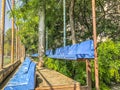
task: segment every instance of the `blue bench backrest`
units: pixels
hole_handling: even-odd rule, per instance
[[[93,40],[88,40],[83,42],[82,42],[78,44],[71,45],[70,47],[68,44],[68,46],[57,48],[54,52],[56,53],[49,54],[51,53],[48,54],[47,52],[47,56],[51,58],[67,59],[70,60],[68,59],[72,60],[75,60],[79,58],[94,58],[94,51]]]

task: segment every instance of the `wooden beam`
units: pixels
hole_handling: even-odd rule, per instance
[[[11,63],[14,63],[14,16],[12,16],[12,36],[11,49]],[[14,8],[14,0],[12,0],[12,11]]]
[[[92,90],[91,83],[91,67],[90,60],[87,60],[86,58],[86,72],[87,76],[86,80],[87,82],[88,90]]]
[[[0,40],[1,38],[0,42],[1,40],[0,45],[0,69],[4,68],[3,67],[4,53],[4,38],[5,24],[5,7],[6,3],[5,5],[6,1],[7,0],[2,0],[2,7],[1,11],[2,9],[1,16],[1,35],[0,36],[1,36]]]
[[[98,68],[98,64],[97,51],[97,37],[96,33],[97,35],[96,28],[96,17],[95,4],[95,0],[92,0],[92,11],[93,25],[93,32],[94,46],[94,57],[95,55],[94,63],[95,67],[94,65],[95,69],[95,82],[96,90],[99,90],[99,81]]]

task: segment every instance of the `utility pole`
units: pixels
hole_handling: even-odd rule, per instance
[[[11,63],[14,63],[14,14],[13,14],[12,19],[12,36],[11,49]],[[14,9],[14,0],[12,0],[12,14]]]
[[[97,37],[96,33],[97,35],[96,28],[96,17],[95,4],[95,0],[92,0],[92,11],[93,25],[93,32],[94,46],[94,57],[95,55],[94,63],[95,67],[94,65],[95,69],[95,82],[96,90],[99,90],[99,79],[98,68],[98,64],[97,51]]]
[[[2,0],[2,7],[1,11],[2,9],[1,16],[1,27],[0,38],[1,36],[0,40],[1,38],[0,45],[0,69],[4,68],[3,67],[4,53],[4,38],[5,24],[5,7],[6,3],[5,5],[6,1],[7,0]]]

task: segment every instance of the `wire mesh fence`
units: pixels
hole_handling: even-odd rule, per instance
[[[12,3],[11,0],[6,0],[5,5],[5,16],[4,14],[5,18],[5,23],[2,23],[2,18],[3,20],[1,13],[2,15],[1,11],[2,13],[2,0],[0,0],[0,16],[1,14],[0,19],[0,30],[2,31],[1,26],[2,25],[4,24],[4,29],[5,27],[4,32],[3,39],[4,37],[3,41],[4,39],[3,44],[4,48],[3,53],[4,51],[3,55],[4,59],[3,57],[3,67],[11,63],[11,52],[12,48],[14,48],[13,51],[14,59],[13,57],[14,61],[18,60],[16,58],[16,53],[17,55],[16,50],[16,45],[17,47],[16,42],[16,28],[14,23],[14,27],[13,27],[12,26],[12,18],[10,16],[11,11],[12,7]],[[0,39],[0,45],[2,45],[1,38]],[[13,44],[15,44],[13,46],[15,47],[12,47],[12,41],[13,39]],[[2,32],[1,32],[0,33],[0,38],[2,36]],[[12,29],[14,28],[14,32],[12,34]],[[14,35],[12,40],[12,35],[14,34]]]

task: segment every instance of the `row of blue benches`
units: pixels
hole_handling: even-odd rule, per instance
[[[36,64],[34,62],[33,63],[29,57],[26,57],[25,60],[18,69],[18,70],[8,83],[5,87],[4,90],[34,90],[35,86],[35,74]]]
[[[80,58],[81,59],[82,57],[82,59],[86,58],[90,59],[94,58],[94,49],[93,40],[89,40],[76,44],[74,44],[70,46],[70,45],[63,47],[58,48],[54,50],[48,50],[46,51],[46,55],[51,58],[63,59],[70,60],[76,60]]]

